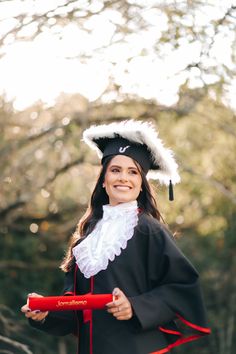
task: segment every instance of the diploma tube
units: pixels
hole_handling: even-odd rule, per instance
[[[42,311],[58,311],[69,310],[102,309],[106,306],[106,304],[115,300],[115,297],[111,294],[86,294],[82,295],[58,296],[40,297],[28,296],[28,306],[31,311],[39,310]]]

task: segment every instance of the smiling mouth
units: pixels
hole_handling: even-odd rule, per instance
[[[125,191],[126,190],[130,190],[131,188],[131,187],[123,185],[115,185],[114,188]]]

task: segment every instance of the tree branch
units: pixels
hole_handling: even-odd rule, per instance
[[[12,269],[27,270],[29,267],[29,263],[28,263],[21,261],[15,260],[12,260],[8,261],[0,261],[0,269],[4,270],[5,269]],[[59,267],[59,262],[55,261],[48,261],[44,260],[41,264],[32,264],[31,263],[30,268],[36,270],[40,270],[55,269]]]
[[[29,354],[33,354],[33,352],[31,352],[28,348],[28,346],[16,341],[9,338],[5,337],[1,335],[0,336],[0,341],[1,341],[9,345],[13,346],[13,347],[21,350],[25,353]]]
[[[0,211],[0,219],[5,219],[11,211],[23,206],[30,200],[31,200],[33,196],[37,194],[39,189],[46,188],[50,183],[54,182],[56,178],[60,175],[64,173],[72,167],[82,163],[84,160],[83,156],[67,164],[61,168],[56,171],[55,171],[53,176],[46,179],[42,185],[38,187],[35,191],[26,198],[26,197],[23,198],[21,197],[16,201],[10,205],[9,205],[5,208],[1,210]]]
[[[200,174],[196,172],[190,168],[185,166],[181,163],[182,168],[187,172],[188,172],[193,175],[197,176],[201,179],[207,182],[218,189],[218,191],[219,191],[234,204],[236,205],[236,195],[225,186],[224,185],[224,184],[210,177]]]

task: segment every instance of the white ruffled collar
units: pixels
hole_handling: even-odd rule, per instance
[[[131,239],[134,233],[134,229],[138,222],[138,210],[137,201],[134,201],[126,203],[122,203],[115,206],[107,205],[103,205],[103,216],[101,220],[99,220],[94,229],[83,241],[73,248],[73,253],[75,257],[77,265],[86,278],[88,278],[107,268],[109,261],[113,261],[115,257],[121,255],[121,250],[127,248],[127,241]]]

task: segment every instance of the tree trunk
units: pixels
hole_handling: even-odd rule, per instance
[[[58,345],[58,354],[67,354],[67,350],[65,340],[62,338],[60,338]]]

